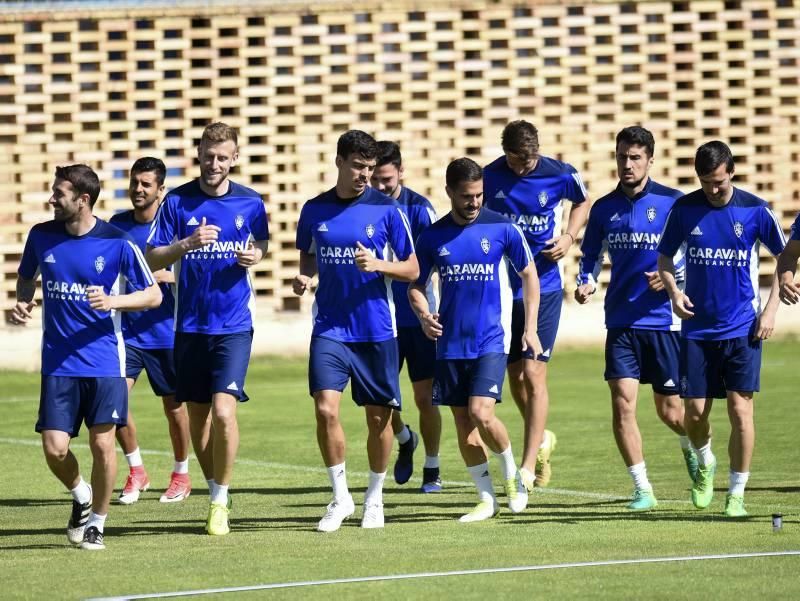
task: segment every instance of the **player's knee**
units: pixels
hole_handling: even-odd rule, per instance
[[[69,451],[68,445],[63,445],[56,441],[46,440],[43,443],[43,451],[48,462],[63,462],[68,455]]]

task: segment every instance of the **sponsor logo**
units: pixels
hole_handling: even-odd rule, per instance
[[[95,259],[94,264],[95,268],[98,274],[102,273],[104,269],[106,262],[103,256],[99,256]]]
[[[114,419],[119,419],[119,415],[116,409],[114,409],[111,417]]]
[[[439,250],[438,256],[446,256],[450,255],[450,252],[445,248],[447,247],[442,246]]]
[[[445,278],[449,281],[453,282],[458,281],[489,281],[494,280],[494,264],[470,263],[462,263],[464,264],[444,265],[439,267],[440,277]]]
[[[246,251],[247,244],[245,241],[217,240],[198,249],[190,251],[184,255],[184,259],[190,260],[236,259],[236,251]]]
[[[674,381],[670,378],[663,384],[663,386],[668,387],[674,387],[675,385]]]
[[[495,384],[488,389],[488,392],[497,394],[499,392],[498,388],[499,387]]]
[[[550,357],[551,355],[551,348],[549,348],[544,350],[541,356],[544,357]]]
[[[702,230],[700,229],[699,225],[697,225],[691,230],[690,235],[695,236],[702,236],[703,234]]]
[[[548,195],[546,191],[541,191],[538,196],[538,200],[541,207],[545,207],[547,205],[548,199]]]
[[[317,257],[319,262],[325,264],[330,264],[355,265],[355,256],[359,249],[356,247],[322,246],[318,248]],[[367,249],[373,257],[377,257],[377,253],[375,249]]]
[[[741,222],[737,221],[736,221],[733,226],[734,232],[737,237],[738,238],[742,238],[741,237],[743,233],[743,226]]]
[[[375,232],[375,228],[373,224],[368,224],[365,229],[368,238],[372,238]]]
[[[747,261],[749,257],[749,251],[746,249],[722,248],[696,247],[688,247],[688,257],[692,258],[721,261]]]
[[[187,221],[186,225],[189,226],[195,226],[199,225],[199,223],[195,217],[193,216]]]
[[[393,398],[392,400],[387,403],[388,406],[395,407],[399,407],[400,405],[397,399]]]
[[[611,222],[620,221],[620,217],[617,212],[615,214],[611,216],[610,220]]]
[[[57,300],[74,301],[87,301],[87,284],[60,281],[56,280],[49,280],[44,283],[45,294],[46,298]]]
[[[547,230],[550,223],[550,215],[518,215],[511,213],[503,213],[503,215],[517,225],[524,231],[543,231]]]
[[[239,390],[237,385],[235,381],[233,381],[225,388],[228,390],[237,391]]]
[[[56,263],[56,259],[52,253],[51,253],[47,255],[43,261],[45,263],[49,263],[53,264]]]
[[[482,237],[480,241],[481,248],[484,253],[484,254],[488,254],[491,246],[490,242],[486,237]]]
[[[326,223],[322,222],[324,223],[320,224],[317,230],[317,231],[322,232],[327,232],[328,230]]]
[[[607,236],[608,245],[612,247],[623,246],[627,248],[625,245],[632,245],[631,248],[640,248],[653,247],[659,244],[661,234],[642,232],[610,232]]]
[[[235,221],[235,225],[238,231],[241,229],[244,223],[244,217],[240,214],[236,216]]]
[[[655,220],[656,216],[656,211],[655,207],[648,207],[646,211],[646,215],[649,222],[651,223]]]
[[[501,200],[506,198],[506,196],[502,190],[501,190],[497,192],[495,196],[495,199],[499,199]]]

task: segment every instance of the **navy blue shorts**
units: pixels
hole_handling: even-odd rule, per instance
[[[89,429],[96,425],[113,424],[119,427],[127,425],[128,401],[128,393],[125,377],[76,377],[43,375],[41,381],[39,413],[35,431],[54,430],[67,433],[72,437],[78,436],[83,421]]]
[[[745,392],[754,392],[759,390],[762,345],[760,340],[753,341],[749,335],[731,339],[714,341],[680,338],[680,396],[686,398],[726,398],[726,391]]]
[[[351,378],[352,397],[358,406],[373,405],[390,407],[401,410],[401,397],[397,367],[399,363],[396,339],[377,342],[343,342],[317,336],[311,338],[309,364],[309,390],[310,394],[323,390],[343,391]]]
[[[251,351],[253,330],[228,334],[205,334],[176,332],[174,353],[176,370],[176,402],[185,402],[210,403],[214,393],[227,393],[243,402],[249,400],[244,390],[245,380]]]
[[[427,337],[420,326],[398,328],[398,334],[397,338],[399,357],[398,370],[403,368],[404,359],[407,363],[410,382],[417,382],[433,378],[436,358],[436,343]]]
[[[475,396],[494,398],[497,402],[501,401],[502,391],[506,366],[506,355],[502,353],[490,353],[474,359],[437,359],[433,387],[432,404],[437,405],[467,407],[469,398]]]
[[[633,328],[610,328],[607,333],[605,348],[606,367],[604,376],[606,380],[625,378],[633,378],[644,384],[651,384],[654,392],[665,395],[678,394],[680,334],[676,331],[652,330]]]
[[[549,362],[554,347],[559,325],[563,300],[563,291],[548,292],[541,295],[537,323],[538,329],[537,333],[544,352],[535,359],[544,362]],[[522,338],[525,324],[524,303],[522,299],[513,301],[512,314],[512,323],[511,328],[512,332],[510,349],[507,361],[508,365],[524,358],[534,358],[531,350],[522,352]]]
[[[145,371],[154,394],[161,397],[174,395],[176,378],[174,363],[174,352],[172,348],[150,349],[143,349],[126,344],[126,377],[137,380],[142,371]]]

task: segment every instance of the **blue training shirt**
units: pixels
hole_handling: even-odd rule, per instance
[[[392,280],[380,273],[364,273],[359,270],[355,261],[356,241],[360,242],[380,259],[390,260],[394,257],[405,261],[414,251],[411,230],[406,216],[393,199],[368,186],[358,198],[347,200],[339,199],[334,188],[306,202],[301,211],[296,233],[296,248],[303,252],[315,255],[319,279],[313,307],[313,336],[320,336],[343,342],[385,341],[396,337],[396,326]]]
[[[124,339],[127,344],[140,349],[151,349],[172,348],[174,340],[174,316],[175,304],[172,284],[161,283],[162,302],[159,307],[145,311],[135,311],[123,312],[122,319]],[[135,218],[133,209],[113,215],[109,222],[129,234],[143,253],[153,222],[139,223]]]
[[[521,230],[500,214],[484,208],[473,223],[466,225],[458,225],[449,213],[422,233],[416,245],[421,272],[416,284],[427,285],[434,269],[438,271],[441,284],[441,301],[438,311],[443,333],[436,345],[438,359],[472,359],[491,353],[509,353],[511,337],[511,318],[513,298],[509,280],[509,262],[516,272],[524,270],[534,258]]]
[[[205,217],[207,225],[215,225],[221,228],[217,241],[187,253],[174,264],[177,288],[175,326],[176,331],[188,333],[223,334],[250,331],[253,326],[253,316],[255,309],[255,295],[249,270],[238,265],[235,250],[245,250],[251,241],[264,241],[269,239],[268,221],[264,203],[256,191],[231,181],[226,195],[214,197],[204,194],[197,179],[170,191],[164,199],[146,244],[153,247],[167,246],[192,234]]]
[[[558,291],[563,287],[559,265],[540,255],[547,242],[561,232],[564,199],[580,205],[588,196],[580,175],[572,165],[547,157],[540,157],[534,169],[526,175],[521,177],[514,173],[508,165],[505,156],[501,156],[484,168],[484,202],[487,207],[504,215],[521,228],[534,255],[542,293]],[[521,298],[521,281],[515,274],[510,274],[515,299]]]
[[[796,218],[791,227],[790,240],[800,240],[800,213]]]
[[[413,240],[417,240],[420,234],[436,220],[434,208],[428,199],[408,188],[404,185],[396,202],[404,212],[409,222]],[[420,327],[419,321],[410,306],[407,295],[408,283],[394,280],[392,284],[397,327]],[[430,287],[428,297],[432,301],[432,287]]]
[[[657,250],[662,254],[672,257],[681,246],[685,246],[686,276],[685,292],[694,306],[691,310],[695,316],[682,322],[682,335],[690,339],[721,340],[747,336],[760,311],[760,300],[758,282],[759,245],[763,242],[774,255],[779,254],[785,245],[785,237],[778,221],[765,201],[739,188],[734,188],[733,197],[724,207],[716,208],[709,204],[701,188],[677,200],[668,218]]]
[[[668,215],[676,199],[683,195],[680,191],[661,185],[649,179],[642,191],[633,198],[626,196],[620,185],[613,191],[595,202],[592,206],[581,247],[583,255],[579,266],[578,285],[595,284],[602,267],[603,256],[607,251],[611,262],[611,274],[604,305],[606,328],[636,328],[656,330],[680,330],[680,322],[672,311],[667,291],[655,292],[650,289],[644,272],[657,272],[657,247]],[[674,258],[678,280],[682,282],[684,265],[681,251]]]
[[[68,234],[63,222],[53,221],[38,224],[32,228],[26,242],[18,272],[22,279],[33,280],[41,273],[43,307],[42,375],[75,377],[125,377],[125,351],[122,333],[121,311],[96,311],[89,306],[86,286],[102,286],[106,294],[116,295],[145,289],[154,283],[153,276],[137,246],[126,233],[98,218],[93,228],[81,237]]]

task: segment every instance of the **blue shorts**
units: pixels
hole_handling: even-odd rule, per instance
[[[537,333],[544,352],[535,359],[544,362],[549,362],[554,347],[559,325],[563,300],[563,294],[561,290],[541,294],[537,323],[538,328]],[[532,351],[522,351],[522,337],[525,325],[524,303],[522,299],[514,301],[512,309],[511,342],[507,363],[511,364],[523,358],[534,359]]]
[[[127,425],[128,397],[126,379],[121,377],[76,377],[43,375],[41,381],[39,413],[35,429],[37,433],[46,430],[55,430],[67,433],[72,437],[78,436],[82,420],[89,429],[96,425],[113,424],[119,427]]]
[[[214,393],[228,393],[243,402],[249,399],[244,390],[245,380],[251,351],[253,331],[248,331],[220,335],[176,332],[174,353],[176,370],[176,402],[185,402],[210,403]]]
[[[398,328],[397,338],[399,357],[398,369],[402,369],[404,359],[407,363],[409,378],[412,383],[433,378],[436,358],[436,343],[427,337],[420,326]]]
[[[490,353],[474,359],[437,359],[433,387],[432,404],[438,405],[466,407],[470,397],[478,396],[494,398],[497,402],[501,401],[502,391],[506,366],[506,355],[502,353]]]
[[[390,407],[401,410],[401,398],[397,366],[399,365],[397,343],[396,339],[377,342],[343,342],[316,336],[311,338],[309,364],[309,391],[311,395],[322,390],[343,391],[351,378],[352,397],[358,406],[371,405]]]
[[[142,371],[146,371],[147,376],[154,394],[161,397],[174,395],[176,378],[174,363],[174,352],[172,348],[150,349],[143,349],[126,344],[126,377],[137,380]]]
[[[625,378],[633,378],[644,384],[651,384],[654,392],[665,395],[674,395],[678,393],[680,336],[678,331],[651,330],[634,328],[610,328],[607,333],[605,348],[606,367],[604,376],[606,380]]]
[[[715,341],[680,338],[680,395],[684,398],[726,398],[726,391],[747,392],[759,391],[762,344],[760,340],[753,341],[749,335],[735,338]]]

